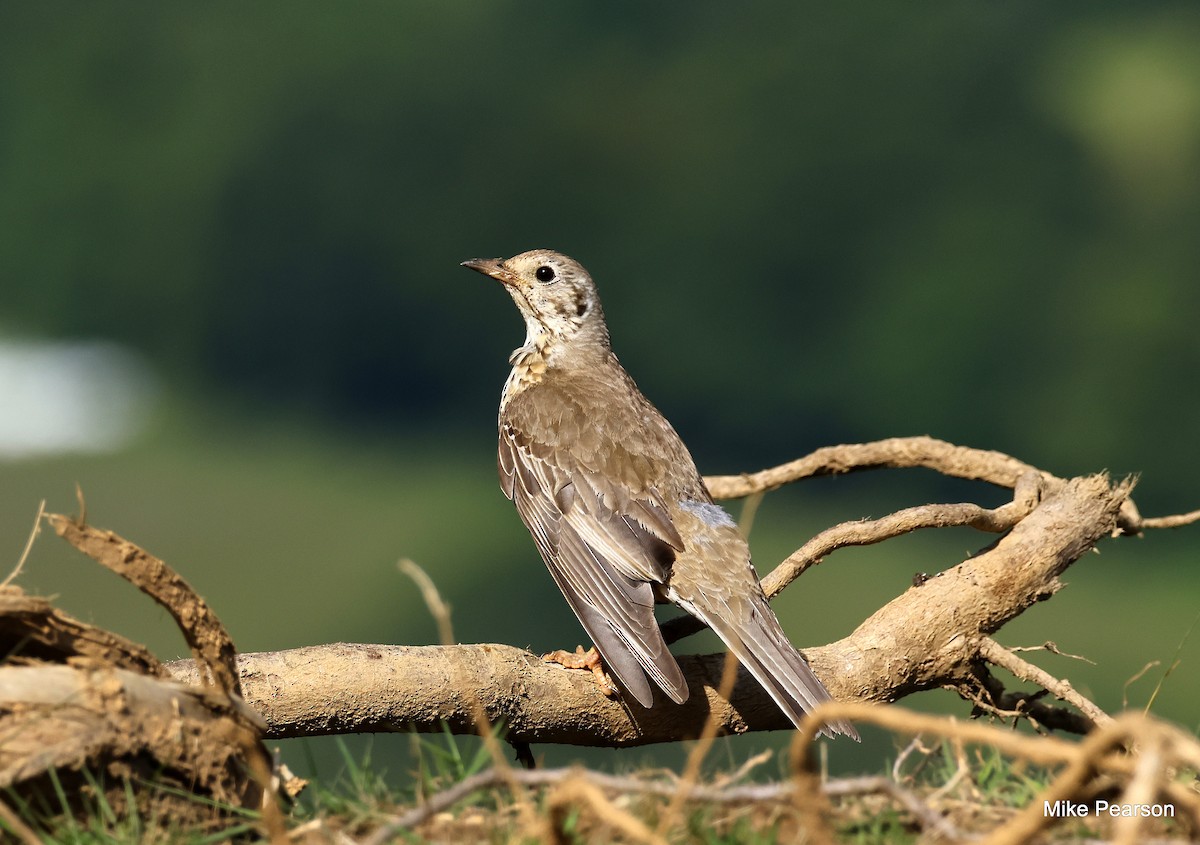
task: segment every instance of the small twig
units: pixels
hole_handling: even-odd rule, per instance
[[[0,584],[0,590],[9,586],[21,573],[35,541],[41,530],[41,523],[46,503],[43,498],[39,505],[31,531],[28,537],[22,553],[15,567],[7,577]]]
[[[411,579],[417,586],[430,613],[434,618],[438,628],[440,641],[444,645],[452,645],[456,642],[452,627],[450,606],[444,602],[432,580],[420,566],[410,559],[405,558],[398,561],[397,565],[400,571]]]
[[[1171,664],[1156,684],[1143,710],[1148,714],[1167,680],[1182,661],[1181,655],[1186,644],[1200,621],[1200,612],[1191,623],[1178,644],[1173,655]]]
[[[732,476],[707,476],[704,481],[714,499],[740,498],[760,490],[769,491],[800,479],[880,468],[924,467],[955,477],[986,482],[1012,488],[1023,474],[1031,471],[1048,480],[1059,481],[1055,477],[1017,459],[999,452],[959,446],[927,436],[890,438],[862,444],[846,444],[824,447],[796,460],[758,472]]]
[[[1153,529],[1176,528],[1200,522],[1200,509],[1186,513],[1157,517],[1143,518],[1140,523],[1140,529]]]
[[[924,746],[921,735],[917,733],[899,754],[892,766],[892,779],[898,783],[904,780],[911,781],[926,765],[933,750]],[[903,775],[903,767],[907,759],[915,752],[919,752],[922,756],[913,772]]]
[[[1073,688],[1068,681],[1058,679],[1036,666],[1020,658],[989,637],[984,637],[980,644],[980,655],[989,662],[1007,670],[1020,679],[1036,684],[1047,690],[1057,698],[1074,706],[1085,716],[1098,726],[1108,725],[1114,720],[1100,708]]]
[[[758,510],[762,503],[765,497],[765,491],[761,491],[745,497],[738,523],[739,530],[746,539],[750,537]]]
[[[993,533],[1004,533],[1032,511],[1038,502],[1036,474],[1027,473],[1019,480],[1017,492],[1013,501],[994,509],[988,509],[972,503],[948,504],[930,504],[908,508],[878,519],[847,522],[822,531],[781,563],[763,581],[763,587],[769,599],[775,597],[809,568],[834,551],[844,547],[874,544],[921,529],[966,526]]]
[[[1142,678],[1148,672],[1162,663],[1158,660],[1151,660],[1144,665],[1139,671],[1125,681],[1122,688],[1123,692],[1122,708],[1127,709],[1129,704],[1128,695],[1128,690],[1130,686]]]
[[[744,762],[733,772],[726,775],[719,776],[713,783],[714,788],[721,789],[735,784],[743,780],[757,767],[770,760],[774,753],[770,748],[751,757]]]
[[[1023,646],[1007,647],[1009,651],[1015,653],[1044,650],[1056,655],[1067,657],[1073,659],[1082,661],[1094,666],[1096,663],[1085,656],[1063,652],[1055,642],[1051,641],[1047,641],[1039,646]]]
[[[1002,684],[990,676],[984,684],[989,699],[986,699],[968,684],[946,685],[946,689],[956,693],[973,704],[972,718],[979,713],[985,713],[1002,720],[1012,719],[1012,726],[1014,730],[1021,719],[1026,719],[1039,734],[1046,733],[1036,717],[1024,707],[1031,698],[1027,696],[1017,697],[1005,692]],[[1087,720],[1086,728],[1075,733],[1083,733],[1095,726]]]

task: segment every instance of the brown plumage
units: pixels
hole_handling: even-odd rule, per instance
[[[527,339],[511,356],[512,368],[500,404],[498,461],[502,490],[513,500],[551,574],[622,688],[645,707],[654,701],[650,680],[678,704],[688,699],[687,682],[664,641],[652,610],[656,600],[669,600],[709,625],[794,722],[830,696],[781,628],[762,591],[746,543],[732,519],[712,501],[691,456],[674,429],[640,391],[612,353],[600,303],[590,276],[578,262],[550,250],[533,250],[508,259],[474,259],[463,264],[503,282],[526,321]],[[858,739],[851,724],[840,720],[828,728]]]

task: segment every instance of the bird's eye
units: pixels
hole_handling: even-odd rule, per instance
[[[554,281],[555,277],[555,270],[549,266],[544,265],[537,268],[535,272],[535,276],[537,280],[543,283],[548,283]]]

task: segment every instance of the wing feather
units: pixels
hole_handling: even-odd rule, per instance
[[[623,688],[647,708],[653,699],[646,675],[673,700],[681,704],[688,696],[687,682],[664,641],[653,612],[655,595],[653,584],[666,581],[677,543],[681,550],[683,543],[661,504],[625,495],[607,495],[579,468],[562,465],[563,457],[521,445],[518,434],[505,425],[501,427],[498,462],[502,489],[514,501],[556,583]],[[627,515],[605,505],[620,500],[638,502]]]
[[[816,708],[820,704],[833,699],[803,657],[791,643],[764,598],[756,598],[736,609],[702,607],[695,603],[685,603],[685,609],[706,623],[726,644],[742,665],[755,677],[785,714],[798,725],[806,713]],[[857,740],[861,739],[854,728],[847,720],[835,720],[825,726],[820,733],[830,738],[840,733]]]

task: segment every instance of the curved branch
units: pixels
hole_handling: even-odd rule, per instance
[[[1200,509],[1191,512],[1160,517],[1143,518],[1140,527],[1144,529],[1152,529],[1175,528],[1192,524],[1200,521]]]
[[[796,460],[757,472],[731,476],[705,476],[705,482],[712,496],[717,499],[739,498],[761,491],[768,491],[805,478],[881,468],[925,467],[958,478],[984,481],[998,486],[1014,488],[1021,476],[1033,472],[1050,484],[1063,480],[1001,452],[959,446],[928,436],[891,438],[862,444],[846,444],[824,447]]]
[[[952,477],[982,481],[1003,487],[1014,488],[1022,477],[1030,472],[1038,476],[1046,492],[1056,492],[1066,480],[998,451],[959,446],[928,436],[890,438],[862,444],[844,444],[820,448],[797,460],[753,473],[730,476],[708,476],[704,479],[712,497],[719,500],[744,497],[756,492],[771,490],[804,478],[883,468],[927,468]],[[1196,512],[1178,517],[1167,517],[1145,520],[1131,499],[1123,503],[1118,526],[1122,534],[1138,534],[1145,528],[1171,527],[1200,519]]]
[[[835,526],[817,535],[786,559],[762,581],[768,598],[773,598],[810,567],[835,550],[850,546],[868,545],[925,528],[969,526],[985,532],[1002,533],[1010,529],[1033,510],[1040,496],[1037,473],[1024,474],[1017,484],[1013,501],[994,509],[987,509],[972,503],[923,505],[902,510],[880,519],[854,521]]]

